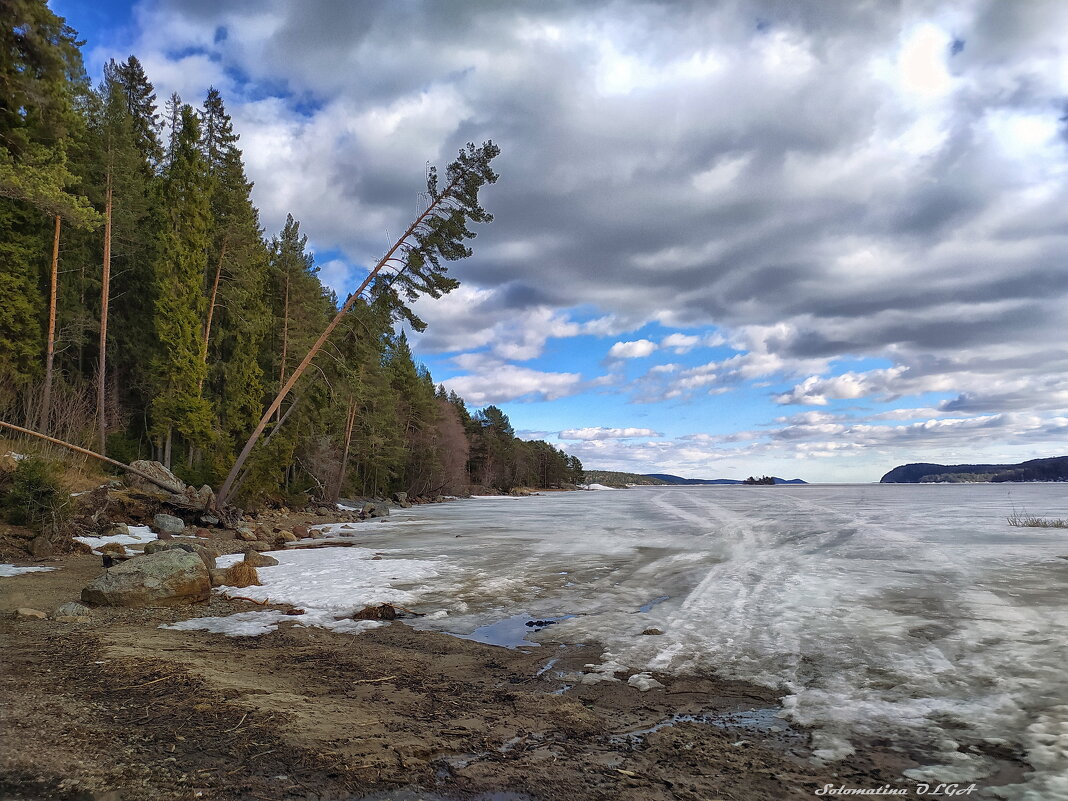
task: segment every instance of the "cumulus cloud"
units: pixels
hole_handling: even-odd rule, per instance
[[[574,394],[581,390],[583,384],[581,374],[569,372],[546,372],[507,363],[485,353],[473,354],[462,354],[453,360],[462,369],[469,370],[467,374],[447,379],[441,383],[449,390],[455,391],[471,405],[478,406],[516,401],[554,400]]]
[[[589,427],[588,428],[563,430],[559,432],[558,438],[564,440],[576,440],[589,441],[611,439],[626,439],[642,437],[655,438],[662,437],[663,435],[651,429],[643,428],[621,428]]]
[[[657,350],[657,344],[647,339],[641,339],[633,341],[621,341],[613,344],[608,353],[609,358],[620,359],[625,359],[642,358],[648,356]]]
[[[936,391],[951,397],[940,408],[945,417],[1062,413],[1068,404],[1065,349],[1054,346],[1067,330],[1068,174],[1064,117],[1066,4],[1057,0],[839,4],[598,2],[570,4],[255,2],[156,0],[138,5],[137,40],[121,50],[98,49],[89,61],[138,53],[163,98],[176,89],[197,102],[211,83],[221,88],[239,133],[265,228],[276,231],[292,211],[318,249],[342,254],[327,270],[331,282],[354,281],[418,212],[425,164],[446,162],[465,141],[497,140],[501,180],[484,194],[496,222],[478,228],[473,257],[453,266],[465,290],[419,310],[432,324],[419,346],[429,353],[485,349],[501,362],[497,369],[450,379],[474,404],[507,398],[561,397],[586,387],[578,373],[540,372],[512,364],[540,356],[548,340],[587,334],[617,338],[609,358],[631,359],[725,344],[697,332],[704,326],[722,332],[738,354],[698,366],[661,367],[634,386],[642,400],[694,397],[780,376],[803,378],[777,401],[819,407],[837,400],[892,399]],[[881,358],[890,367],[833,375],[838,361]],[[658,342],[623,338],[652,320],[670,329]],[[997,436],[1040,436],[1011,420]]]

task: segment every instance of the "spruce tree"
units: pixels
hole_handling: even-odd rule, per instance
[[[203,285],[209,241],[210,211],[206,166],[199,148],[199,123],[192,108],[183,105],[176,116],[177,127],[172,133],[171,155],[163,177],[160,203],[162,226],[155,265],[155,324],[160,349],[153,367],[156,391],[151,404],[152,434],[162,452],[164,464],[171,465],[173,433],[179,433],[190,449],[207,445],[212,436],[212,418],[210,406],[200,393],[206,370],[201,353],[201,329],[205,308]]]

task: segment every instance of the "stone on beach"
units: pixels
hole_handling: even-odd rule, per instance
[[[253,567],[265,567],[278,565],[280,561],[272,557],[251,549],[245,552],[243,561]]]
[[[186,484],[158,461],[139,460],[131,463],[131,467],[167,485],[171,492],[175,494],[182,494],[186,488]],[[161,493],[161,487],[134,473],[126,473],[126,482],[132,488],[156,494]]]
[[[164,513],[159,513],[154,516],[153,523],[156,530],[162,533],[179,534],[183,533],[185,528],[185,522],[180,518],[176,516]]]
[[[126,607],[183,605],[208,600],[211,585],[207,566],[199,555],[180,548],[173,548],[132,559],[106,571],[83,589],[81,595],[82,601],[90,605]]]

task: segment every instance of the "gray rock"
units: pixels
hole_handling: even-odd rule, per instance
[[[123,523],[118,523],[109,526],[102,532],[104,536],[127,536],[130,532],[127,524]]]
[[[368,503],[362,508],[362,513],[365,517],[372,518],[378,518],[388,516],[390,512],[388,505],[384,503]]]
[[[212,515],[205,514],[200,516],[200,522],[204,524],[204,525],[215,526],[219,525],[220,519]]]
[[[403,508],[409,508],[413,505],[408,499],[408,492],[395,492],[392,497],[393,501]]]
[[[139,460],[132,462],[130,466],[165,483],[173,494],[183,494],[186,488],[186,484],[178,478],[158,461]],[[163,492],[162,488],[133,473],[126,473],[127,484],[133,488],[157,494]]]
[[[54,615],[57,619],[62,616],[76,617],[89,616],[93,613],[89,607],[77,602],[68,602],[59,606],[55,611]]]
[[[30,543],[28,547],[29,553],[34,557],[40,559],[50,557],[54,555],[54,548],[50,540],[47,536],[42,534],[35,537]]]
[[[273,557],[267,555],[251,549],[245,552],[244,558],[244,562],[258,568],[278,565],[279,561]]]
[[[172,515],[163,513],[155,514],[153,521],[154,526],[158,531],[173,534],[180,534],[184,532],[185,526],[185,522],[179,517]]]
[[[209,599],[211,584],[208,569],[199,555],[177,547],[132,559],[112,568],[94,580],[82,590],[81,600],[89,605],[122,607],[167,606],[194,603]]]
[[[323,506],[317,507],[317,513],[322,516],[326,516],[331,514],[334,512],[330,508]]]
[[[644,635],[656,636],[665,634],[664,632],[657,628],[648,628],[642,631],[643,636]]]
[[[47,616],[45,612],[31,608],[22,607],[16,609],[11,615],[16,619],[47,619]]]
[[[251,527],[243,526],[236,529],[236,538],[248,542],[255,542],[258,538],[257,534]]]
[[[170,541],[157,541],[147,543],[144,550],[144,554],[152,554],[164,552],[171,550],[181,550],[195,554],[201,558],[207,568],[212,569],[216,567],[214,552],[203,545],[197,543]]]

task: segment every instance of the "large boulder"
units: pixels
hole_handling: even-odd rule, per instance
[[[186,489],[186,484],[158,461],[139,460],[131,463],[131,467],[164,483],[173,494],[183,494]],[[162,492],[163,488],[134,473],[126,473],[126,482],[130,487],[147,492],[158,494]]]
[[[84,603],[99,606],[133,607],[150,606],[172,606],[206,601],[210,595],[211,585],[208,569],[198,554],[175,548],[132,559],[106,571],[82,590],[81,598]]]
[[[159,513],[154,516],[153,522],[156,529],[161,533],[180,534],[184,533],[185,525],[185,521],[176,516],[164,513]]]
[[[146,544],[144,548],[144,554],[152,554],[177,549],[197,554],[204,562],[206,567],[213,570],[216,566],[215,557],[215,551],[195,542],[163,541],[156,540]]]
[[[408,492],[397,492],[392,495],[392,500],[402,508],[410,508],[413,504],[408,499]]]

